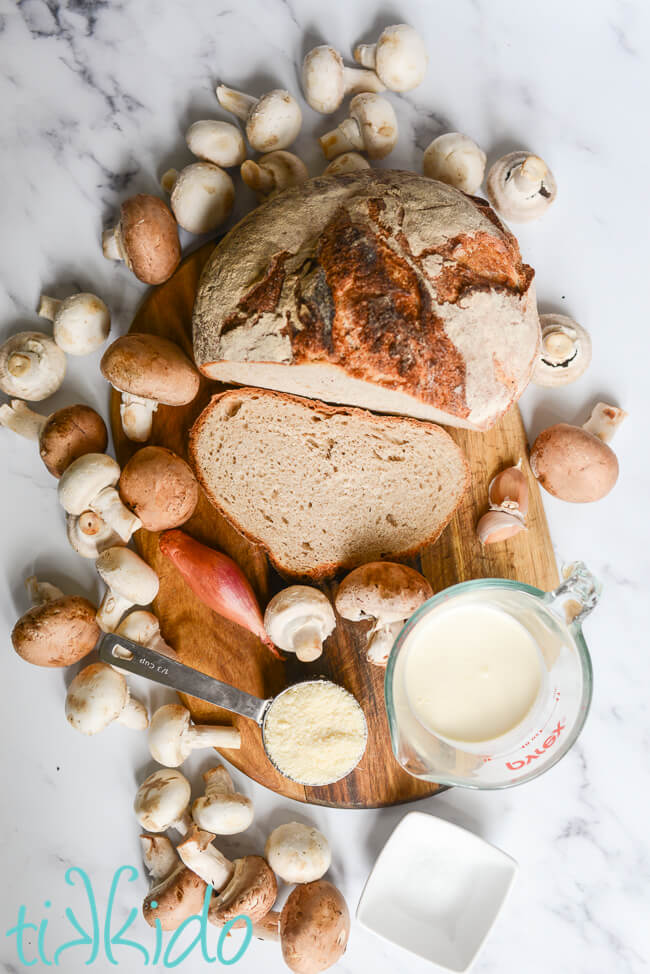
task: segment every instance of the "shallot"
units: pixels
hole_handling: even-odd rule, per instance
[[[172,561],[196,596],[213,611],[254,633],[276,656],[281,657],[264,628],[262,614],[252,587],[240,568],[231,558],[199,542],[181,530],[173,529],[161,534],[159,544],[161,552]]]

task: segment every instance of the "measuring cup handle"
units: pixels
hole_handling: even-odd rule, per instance
[[[198,698],[237,714],[251,719],[260,724],[270,701],[256,697],[197,670],[187,666],[172,658],[113,633],[106,633],[100,640],[97,647],[100,659],[111,665],[138,675],[157,683]]]
[[[547,593],[545,600],[547,607],[563,617],[566,622],[580,624],[584,618],[588,615],[598,602],[602,589],[602,585],[596,577],[591,573],[583,562],[579,561],[567,566],[564,572],[566,578],[554,591]]]

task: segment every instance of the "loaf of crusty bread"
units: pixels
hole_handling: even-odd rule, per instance
[[[189,437],[189,458],[208,499],[241,533],[264,548],[281,575],[318,579],[369,561],[411,555],[437,538],[452,516],[468,484],[469,472],[465,457],[448,434],[438,426],[407,418],[374,415],[364,410],[329,406],[316,401],[259,389],[242,388],[217,395],[196,420]]]
[[[274,389],[315,398],[481,430],[489,429],[519,397],[528,383],[538,353],[539,327],[531,268],[523,264],[516,241],[484,200],[470,197],[447,185],[409,172],[370,170],[317,178],[275,196],[244,218],[217,246],[202,275],[193,313],[194,353],[197,365],[206,376],[226,382]]]

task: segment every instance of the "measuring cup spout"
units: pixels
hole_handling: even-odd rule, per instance
[[[546,595],[545,602],[548,608],[560,615],[566,622],[580,624],[597,604],[602,590],[602,585],[596,577],[591,573],[583,562],[579,561],[568,566],[565,570],[565,579],[557,588]]]

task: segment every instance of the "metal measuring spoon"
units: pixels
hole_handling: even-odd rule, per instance
[[[357,764],[363,755],[367,738],[367,725],[363,711],[355,697],[343,688],[331,681],[320,678],[308,680],[289,686],[275,697],[262,699],[227,684],[154,650],[141,645],[114,633],[106,633],[101,638],[97,646],[99,658],[104,662],[157,683],[198,698],[256,722],[261,729],[263,747],[268,760],[284,776],[300,784],[310,784],[315,787],[333,783],[351,772],[351,768],[338,778],[317,783],[297,781],[280,768],[269,752],[265,732],[266,720],[273,707],[280,698],[295,687],[307,684],[327,684],[337,687],[349,696],[359,710],[365,731],[363,748],[360,752]]]

